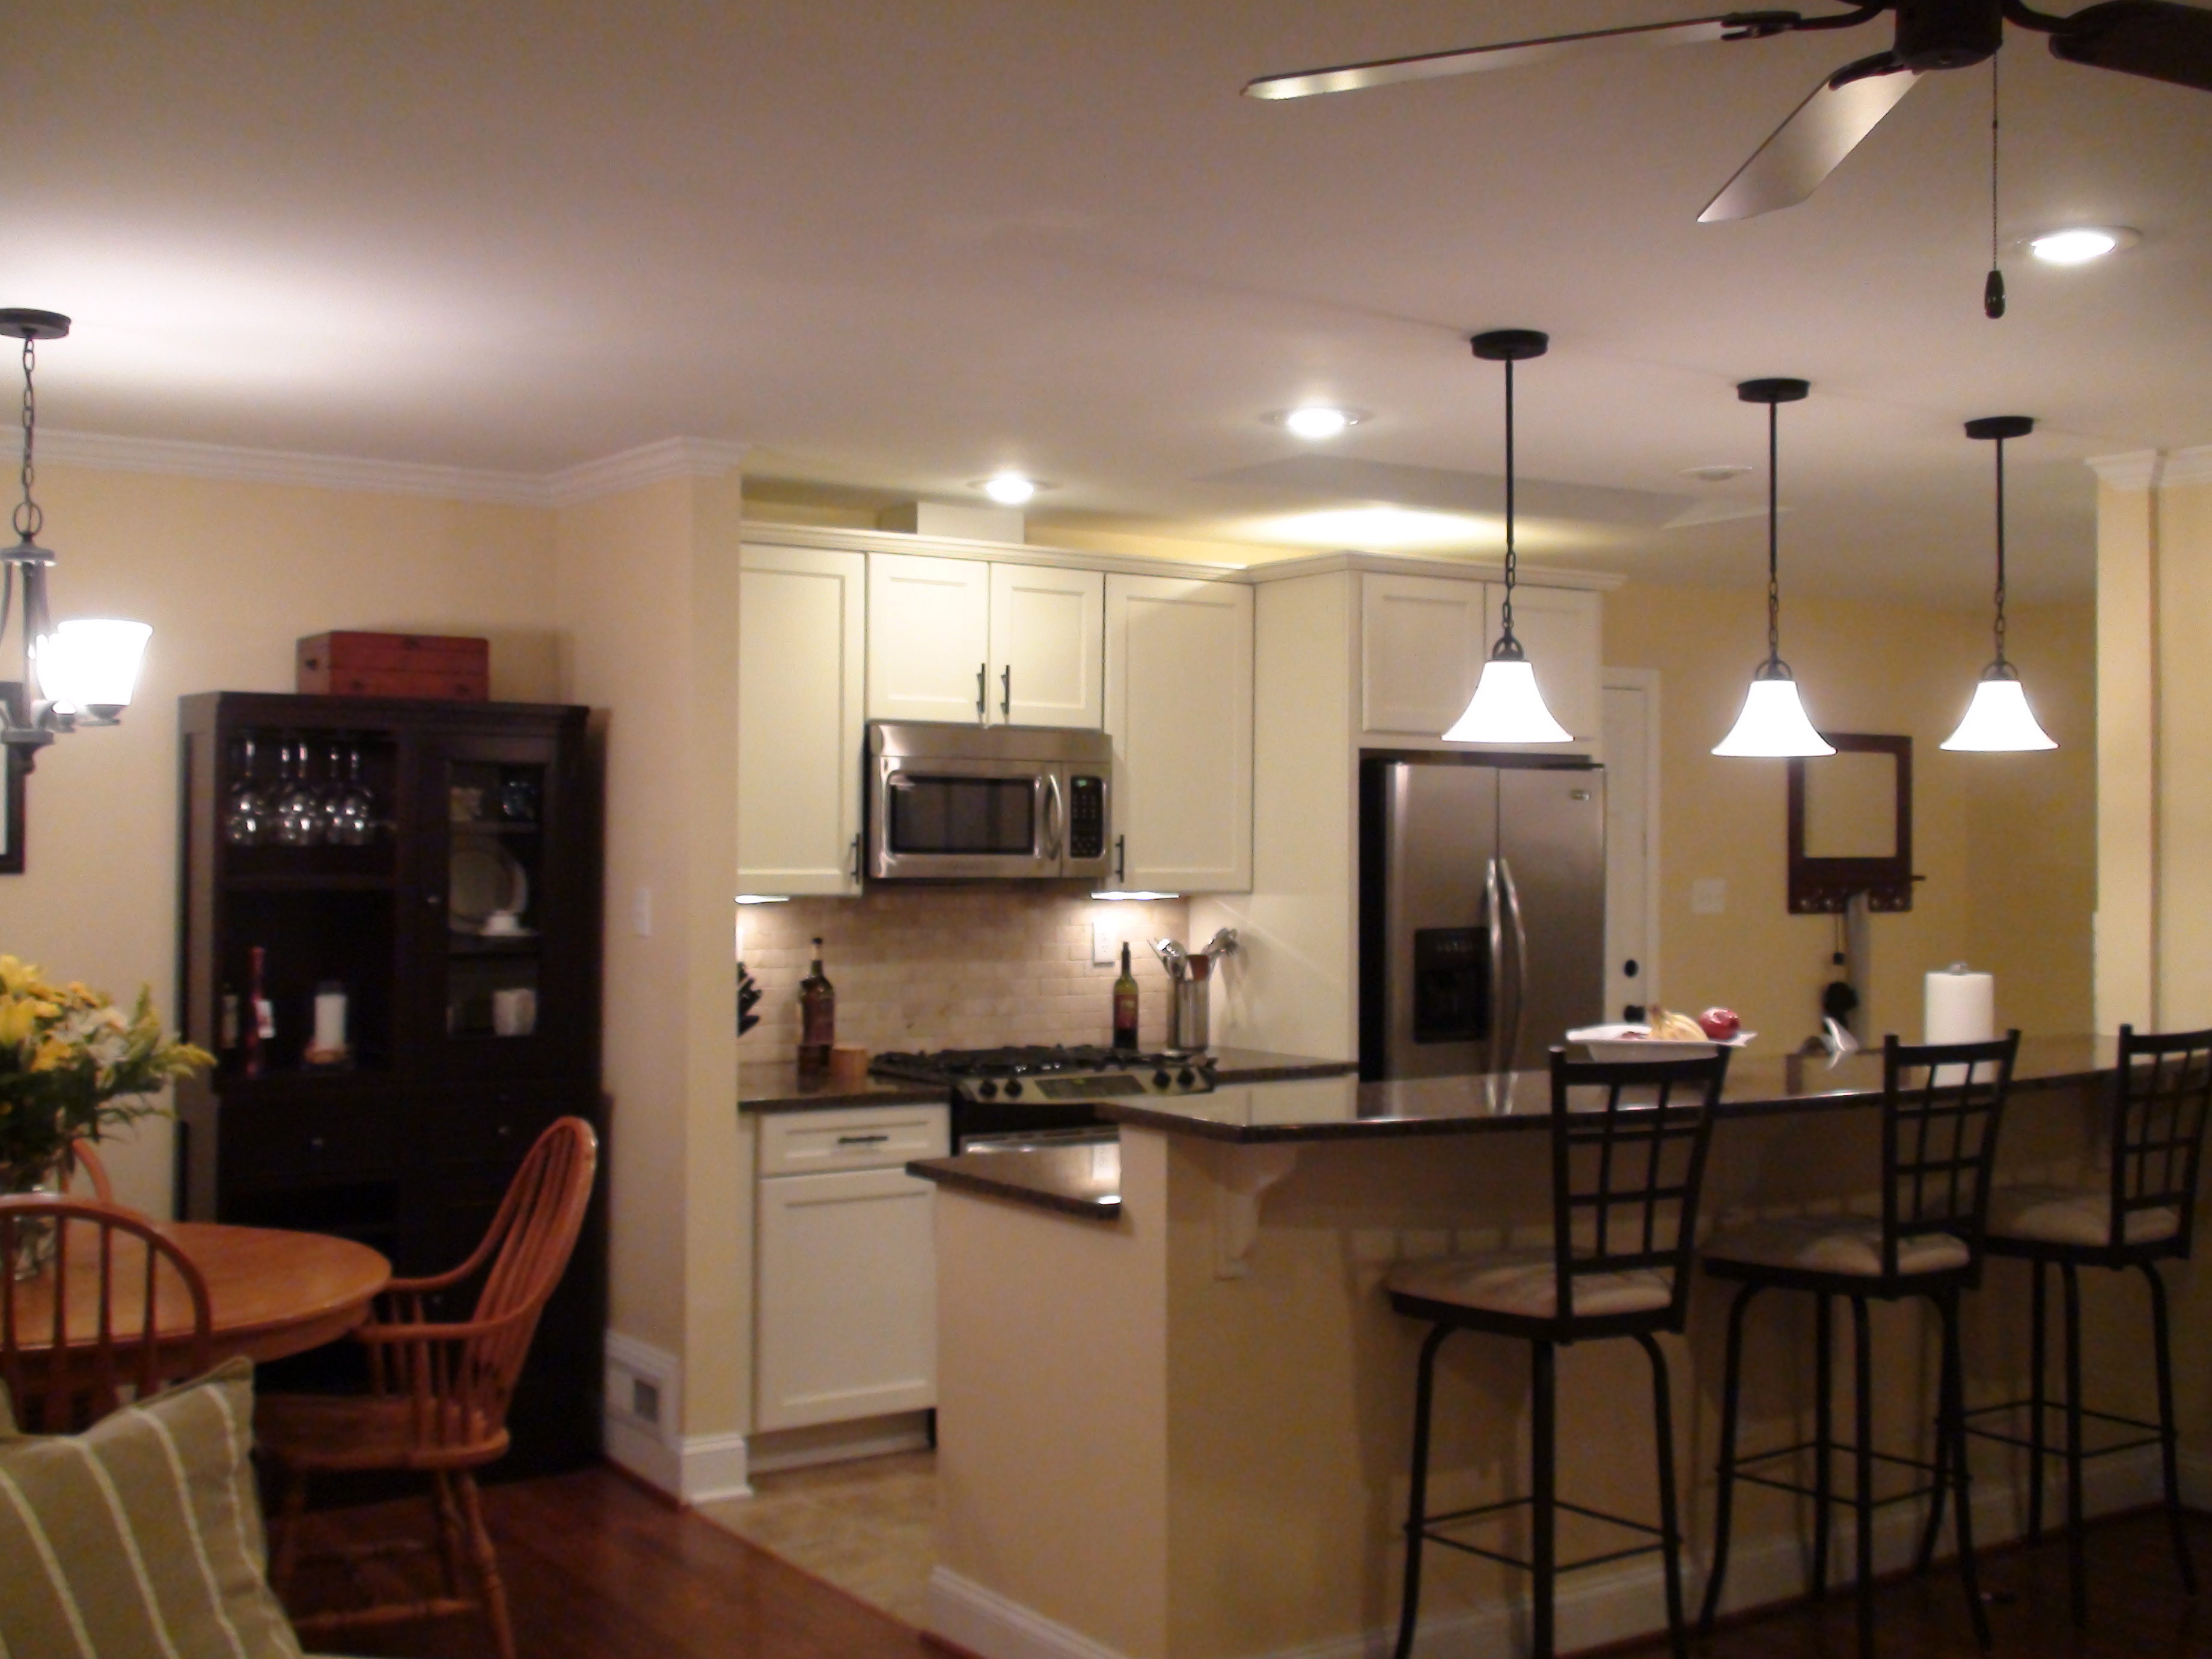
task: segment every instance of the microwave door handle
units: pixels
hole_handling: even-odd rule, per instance
[[[1058,772],[1048,771],[1043,777],[1048,788],[1046,820],[1048,861],[1057,864],[1060,861],[1063,851],[1066,809]]]
[[[1499,879],[1499,860],[1494,856],[1487,861],[1485,886],[1486,914],[1487,920],[1490,970],[1488,975],[1488,1024],[1491,1070],[1495,1074],[1510,1070],[1511,1050],[1504,1046],[1505,1039],[1503,1002],[1504,941],[1504,914]]]
[[[1508,1051],[1508,1071],[1517,1056],[1525,1008],[1528,966],[1528,941],[1524,919],[1509,862],[1502,857],[1498,861],[1512,935],[1515,964],[1510,1032],[1510,1046]]]

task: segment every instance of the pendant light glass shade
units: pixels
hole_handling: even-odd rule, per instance
[[[1956,729],[1940,746],[1954,751],[2008,752],[2053,750],[2058,745],[2041,727],[2027,701],[2022,685],[2009,665],[2003,665],[2002,672],[1994,665],[1978,684],[1967,711]]]
[[[1555,720],[1541,696],[1533,669],[1513,631],[1513,593],[1518,571],[1516,542],[1513,363],[1540,356],[1548,349],[1548,337],[1537,330],[1494,330],[1474,337],[1470,343],[1476,357],[1504,364],[1505,565],[1500,636],[1484,665],[1468,708],[1443,735],[1446,741],[1523,745],[1573,742],[1575,736]]]
[[[131,621],[85,619],[64,622],[36,643],[35,659],[40,689],[59,711],[84,717],[94,724],[113,723],[131,701],[143,654],[151,632],[149,625]]]
[[[2058,746],[2034,718],[2015,668],[2006,659],[2006,586],[2004,496],[2004,440],[2027,435],[2033,429],[2033,417],[2002,415],[1966,422],[1966,434],[1972,439],[1994,441],[1996,459],[1996,529],[1995,657],[1978,682],[1966,713],[1942,748],[1952,751],[2016,752],[2052,750]]]
[[[1485,663],[1472,699],[1461,717],[1443,736],[1449,741],[1523,744],[1571,742],[1573,735],[1558,723],[1542,698],[1532,666],[1525,659],[1493,658]]]
[[[1748,689],[1746,701],[1731,731],[1711,751],[1716,756],[1736,757],[1794,757],[1826,756],[1837,752],[1813,726],[1803,709],[1795,683],[1784,669],[1780,676],[1769,675],[1769,665],[1764,665]]]

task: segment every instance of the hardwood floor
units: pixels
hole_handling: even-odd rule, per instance
[[[529,1659],[945,1659],[947,1650],[700,1517],[668,1508],[611,1470],[487,1487],[483,1501],[507,1586],[520,1654]],[[1982,1562],[1999,1659],[2212,1659],[2212,1586],[2196,1601],[2180,1594],[2161,1517],[2142,1513],[2094,1524],[2089,1540],[2092,1626],[2078,1634],[2068,1624],[2063,1547],[1989,1552]],[[1703,1659],[1840,1659],[1854,1651],[1854,1601],[1846,1592],[1819,1607],[1790,1607],[1731,1625],[1692,1649]],[[1954,1577],[1940,1569],[1926,1581],[1895,1580],[1881,1588],[1883,1659],[1978,1659]],[[494,1659],[489,1635],[474,1620],[457,1620],[350,1634],[333,1644],[351,1654],[410,1656],[410,1659]],[[346,1539],[372,1535],[392,1523],[392,1505],[379,1505],[319,1516]],[[2212,1581],[2212,1517],[2191,1517],[2198,1571]],[[1664,1642],[1614,1650],[1625,1659],[1664,1659]]]

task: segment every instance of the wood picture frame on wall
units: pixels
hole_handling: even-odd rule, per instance
[[[1841,913],[1853,895],[1864,893],[1869,910],[1880,913],[1909,912],[1912,908],[1913,874],[1911,738],[1905,735],[1824,732],[1835,754],[1828,759],[1792,758],[1788,763],[1788,909],[1792,914]],[[1835,762],[1849,757],[1878,757],[1882,763],[1873,770],[1881,781],[1839,811],[1817,812],[1808,800],[1814,767],[1832,786],[1844,772]],[[1823,817],[1850,824],[1845,835],[1863,837],[1840,847],[1826,847],[1814,822]]]

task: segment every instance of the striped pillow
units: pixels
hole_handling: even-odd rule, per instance
[[[206,1376],[112,1414],[78,1437],[15,1437],[0,1441],[0,1563],[6,1563],[0,1606],[0,1655],[23,1659],[299,1659],[301,1646],[264,1578],[265,1540],[249,1459],[253,1401],[252,1364],[235,1358]]]

